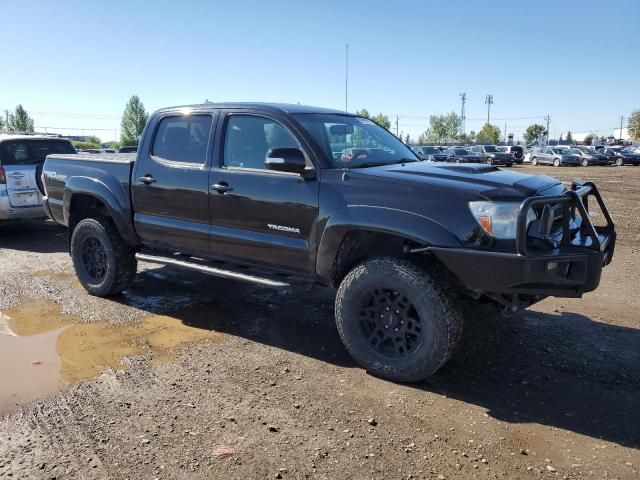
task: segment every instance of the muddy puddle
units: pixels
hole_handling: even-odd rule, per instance
[[[170,361],[178,348],[187,344],[217,340],[221,335],[212,331],[212,325],[226,315],[224,311],[212,305],[193,307],[179,314],[180,318],[160,315],[142,316],[137,323],[128,325],[113,325],[106,321],[85,323],[78,316],[62,314],[59,305],[52,301],[41,299],[0,313],[0,416],[10,412],[20,405],[43,398],[62,389],[67,385],[95,377],[106,367],[115,369],[122,368],[123,357],[153,353],[153,361]]]

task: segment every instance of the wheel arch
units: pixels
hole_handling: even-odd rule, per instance
[[[130,204],[128,195],[120,184],[115,192],[105,184],[92,178],[84,177],[73,177],[66,182],[63,198],[63,204],[64,220],[71,234],[79,221],[93,214],[111,217],[117,230],[126,243],[130,245],[137,245],[138,239],[133,227]]]
[[[409,255],[412,249],[433,246],[462,246],[454,234],[432,219],[413,213],[399,210],[377,207],[356,206],[345,207],[331,217],[324,229],[319,243],[316,270],[319,277],[328,285],[337,286],[351,268],[365,259],[380,256]]]

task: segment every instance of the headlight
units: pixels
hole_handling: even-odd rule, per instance
[[[498,239],[515,239],[516,235],[517,219],[520,209],[521,202],[501,202],[477,201],[468,203],[471,212],[486,233]],[[536,219],[536,213],[530,208],[527,217],[527,225]]]

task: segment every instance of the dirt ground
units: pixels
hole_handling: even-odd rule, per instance
[[[277,291],[145,264],[132,289],[109,301],[88,296],[73,277],[64,229],[48,221],[0,227],[0,417],[0,478],[71,479],[276,478],[362,479],[545,478],[640,479],[640,167],[559,168],[526,166],[513,168],[568,179],[578,176],[598,183],[620,232],[614,261],[604,272],[600,288],[581,299],[547,299],[515,318],[504,319],[484,310],[475,312],[465,325],[463,345],[451,362],[427,382],[406,386],[374,378],[353,364],[340,342],[333,320],[333,291],[315,286]]]

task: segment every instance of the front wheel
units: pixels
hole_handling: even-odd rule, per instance
[[[412,382],[424,379],[435,373],[450,357],[461,337],[463,321],[462,313],[432,277],[425,271],[407,260],[396,258],[379,258],[364,262],[353,269],[342,281],[336,297],[336,322],[339,333],[345,346],[354,359],[372,374],[395,381]]]
[[[83,287],[92,295],[104,297],[119,293],[132,283],[136,273],[137,267],[134,250],[123,241],[111,219],[106,217],[87,218],[80,221],[73,231],[71,239],[71,256],[76,274]]]
[[[553,166],[555,167],[559,167],[561,163],[559,159],[555,159],[553,162]]]
[[[531,162],[532,166],[536,166],[538,165],[538,161],[535,157],[531,159]]]
[[[587,159],[583,159],[581,163],[583,167],[588,167],[589,165],[589,163]]]
[[[624,162],[622,158],[616,158],[615,163],[616,166],[623,166]]]

